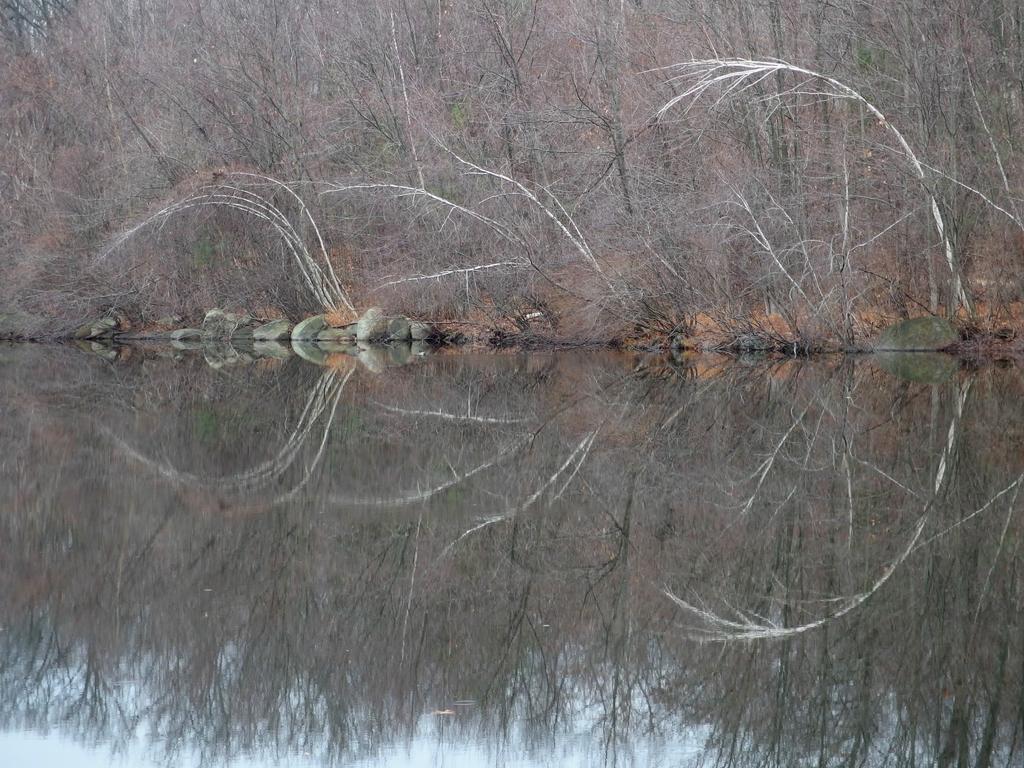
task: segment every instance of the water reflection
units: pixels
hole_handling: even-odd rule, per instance
[[[5,553],[0,565],[0,728],[58,744],[90,745],[163,764],[294,761],[317,765],[360,760],[430,765],[442,756],[453,762],[534,765],[1008,765],[1020,761],[1024,719],[1020,490],[1024,482],[1024,406],[1016,370],[959,371],[940,385],[896,379],[869,359],[750,365],[702,357],[671,364],[600,353],[489,356],[437,355],[375,375],[351,356],[328,356],[320,368],[295,357],[210,368],[199,351],[170,359],[138,347],[111,361],[69,349],[0,349],[0,517]]]

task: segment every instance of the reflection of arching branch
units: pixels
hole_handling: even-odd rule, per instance
[[[952,456],[959,425],[972,381],[969,378],[959,390],[954,412],[947,435],[947,440],[939,460],[933,486],[933,494],[938,494],[946,475],[947,466]]]
[[[306,403],[297,425],[280,451],[270,460],[246,472],[218,480],[218,482],[232,482],[244,488],[264,485],[281,475],[294,461],[295,457],[308,438],[313,426],[325,412],[329,403],[333,403],[331,415],[325,426],[323,439],[325,440],[332,424],[334,411],[341,394],[351,375],[351,370],[339,385],[336,381],[336,371],[327,369],[321,376]]]
[[[702,620],[706,626],[692,631],[696,638],[722,641],[775,639],[786,638],[817,629],[848,614],[860,606],[885,585],[899,566],[914,552],[938,536],[934,536],[919,543],[933,506],[951,480],[948,468],[952,461],[960,431],[960,425],[972,382],[968,379],[958,390],[946,438],[931,485],[931,494],[925,505],[913,534],[901,555],[891,562],[868,590],[847,598],[840,598],[841,607],[823,618],[796,626],[781,626],[770,620],[733,608],[739,620],[728,618],[708,608],[686,601],[667,589],[663,592],[677,605]],[[1000,497],[1015,487],[1024,479],[1023,475],[962,522],[986,510]],[[786,434],[769,459],[773,460],[795,425]],[[759,468],[762,482],[769,466],[767,459]],[[749,508],[749,501],[743,512]]]
[[[314,427],[329,408],[329,414],[323,426],[323,432],[318,451],[298,485],[276,498],[275,502],[286,500],[305,485],[322,456],[340,397],[352,373],[353,369],[339,382],[335,370],[325,370],[311,392],[297,424],[280,450],[271,459],[243,472],[221,477],[204,476],[179,470],[169,463],[151,459],[105,427],[102,428],[117,445],[132,459],[148,467],[176,484],[215,490],[229,489],[234,491],[253,490],[270,484],[282,475],[291,467],[300,451],[307,441]]]
[[[424,502],[445,491],[498,464],[503,460],[516,453],[530,441],[531,437],[527,436],[508,445],[496,455],[466,472],[460,474],[456,472],[453,478],[426,489],[411,491],[388,497],[354,497],[334,495],[330,498],[332,503],[342,506],[362,506],[367,507],[400,506]]]
[[[452,550],[464,539],[476,532],[490,526],[504,521],[508,519],[506,515],[496,515],[483,520],[476,525],[465,531],[443,550],[440,556],[442,558]]]
[[[1010,510],[1014,508],[1017,496],[1024,481],[1024,472],[1015,479],[1015,480],[992,496],[987,502],[959,520],[926,539],[918,546],[925,546],[938,539],[945,536],[954,530],[964,525],[990,508],[1002,497],[1012,490],[1014,494],[1010,503]]]
[[[419,410],[399,408],[378,402],[374,403],[379,407],[388,411],[406,416],[421,416],[432,417],[455,421],[470,421],[491,424],[512,424],[521,423],[527,420],[520,418],[490,417],[474,415],[468,406],[466,415],[437,410]]]
[[[903,483],[900,482],[879,467],[865,460],[861,459],[852,453],[852,446],[849,454],[855,462],[877,473],[910,495],[920,498],[920,494],[915,491]]]
[[[518,513],[524,511],[534,504],[547,489],[557,481],[560,476],[564,473],[579,455],[579,460],[575,462],[575,467],[566,482],[556,496],[560,496],[574,477],[587,457],[591,446],[599,430],[597,429],[585,436],[577,445],[557,471],[520,506],[514,511]]]
[[[600,427],[584,437],[576,446],[565,461],[546,482],[545,482],[519,506],[503,514],[490,517],[483,520],[471,528],[465,531],[443,550],[441,557],[445,556],[461,541],[472,534],[489,526],[512,519],[516,515],[525,511],[541,497],[575,461],[575,465],[570,475],[552,500],[559,498],[574,478],[585,461],[595,438],[599,431]]]
[[[752,493],[742,508],[741,515],[749,512],[755,501],[780,452],[794,430],[802,423],[803,419],[812,404],[808,402],[808,405],[795,420],[776,445],[772,451],[750,477],[757,476],[758,480]]]
[[[308,463],[302,480],[293,488],[275,499],[276,504],[293,498],[308,482],[314,470],[319,464],[322,459],[341,395],[348,380],[356,369],[352,368],[348,372],[333,396],[330,413],[326,420],[320,444],[318,449],[312,461]]]
[[[665,594],[680,607],[700,618],[708,626],[703,629],[691,630],[696,638],[720,641],[778,639],[790,637],[817,629],[848,614],[864,603],[885,585],[896,570],[912,553],[924,529],[927,519],[927,514],[920,519],[913,535],[901,555],[887,566],[880,578],[867,590],[844,600],[841,608],[827,616],[811,622],[795,626],[781,626],[769,620],[753,618],[737,610],[740,621],[730,620],[708,609],[695,606],[666,589]]]

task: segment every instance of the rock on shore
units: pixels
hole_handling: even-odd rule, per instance
[[[885,329],[873,347],[879,351],[938,351],[959,341],[960,336],[950,322],[941,318],[928,316],[903,321]]]

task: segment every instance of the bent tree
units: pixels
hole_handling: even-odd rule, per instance
[[[708,91],[720,89],[721,93],[715,105],[730,97],[748,95],[759,85],[781,74],[795,75],[798,79],[786,87],[781,80],[778,96],[796,96],[854,101],[866,109],[895,140],[900,152],[909,162],[915,176],[923,187],[927,204],[943,248],[945,258],[950,274],[953,311],[961,305],[973,317],[974,306],[964,279],[959,255],[949,235],[949,228],[931,185],[930,167],[921,161],[904,136],[876,106],[855,89],[830,76],[782,61],[717,58],[678,63],[663,69],[674,73],[669,82],[687,84],[684,89],[665,103],[657,112],[658,119],[682,104],[688,112]]]

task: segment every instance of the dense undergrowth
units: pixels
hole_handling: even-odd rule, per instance
[[[528,0],[428,4],[217,0],[110,5],[88,0],[62,6],[23,0],[0,16],[7,42],[0,50],[0,335],[23,337],[57,336],[98,315],[115,314],[133,328],[196,323],[211,306],[295,319],[327,309],[347,313],[376,305],[501,343],[611,341],[642,346],[679,344],[798,353],[860,347],[886,322],[928,312],[956,317],[971,344],[1012,346],[1021,318],[1022,247],[1020,125],[1024,110],[1024,17],[1012,4],[971,1],[856,3],[659,0],[642,4]]]

